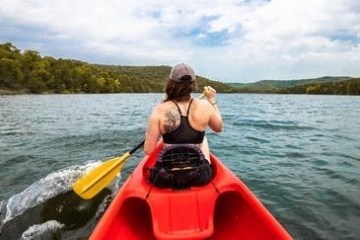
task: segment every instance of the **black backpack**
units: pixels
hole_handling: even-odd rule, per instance
[[[167,146],[160,152],[156,163],[154,167],[150,169],[150,175],[148,180],[157,187],[166,188],[173,188],[178,189],[187,188],[194,186],[204,185],[210,181],[212,176],[212,170],[211,166],[200,149],[196,145],[186,144],[177,144],[175,145]]]

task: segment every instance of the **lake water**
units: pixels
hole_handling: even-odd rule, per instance
[[[212,150],[252,190],[295,239],[360,239],[360,97],[351,96],[273,95],[251,94],[219,94],[218,103],[223,115],[225,130],[220,134],[208,133],[209,144]],[[91,231],[106,204],[100,199],[96,209],[95,216],[81,226],[66,227],[48,216],[49,207],[59,206],[49,200],[58,199],[71,189],[72,182],[92,166],[113,156],[123,154],[143,138],[148,116],[153,106],[163,98],[163,94],[109,94],[107,95],[34,95],[0,96],[0,239],[85,239]],[[144,153],[140,150],[126,163],[122,171],[120,185],[141,159]],[[116,183],[111,190],[116,189]]]

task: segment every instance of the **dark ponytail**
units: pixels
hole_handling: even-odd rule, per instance
[[[167,79],[166,84],[165,82],[164,90],[166,94],[166,98],[165,98],[164,102],[172,100],[179,101],[183,101],[188,100],[190,99],[190,95],[195,89],[195,81],[191,81],[191,76],[186,75],[182,77],[181,82],[174,81],[170,79]]]

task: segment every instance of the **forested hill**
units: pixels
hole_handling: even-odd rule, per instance
[[[237,89],[237,92],[246,93],[268,93],[291,94],[326,94],[349,95],[360,95],[360,78],[353,78],[345,76],[334,77],[329,76],[325,77],[315,78],[310,79],[290,80],[264,80],[253,83],[229,83],[229,85]]]
[[[229,85],[234,87],[236,88],[241,92],[253,92],[251,91],[260,92],[276,92],[283,89],[296,87],[301,85],[312,84],[319,84],[331,82],[335,82],[347,80],[351,79],[351,77],[343,76],[337,77],[325,76],[327,77],[313,78],[309,79],[287,80],[264,80],[252,83],[229,83]]]
[[[162,92],[165,79],[171,70],[171,66],[124,66],[110,65],[90,64],[82,61],[67,59],[57,59],[50,56],[41,56],[39,52],[31,50],[21,51],[10,43],[0,44],[0,94],[13,93],[139,93]],[[265,80],[253,83],[224,83],[197,76],[198,88],[201,89],[206,85],[210,85],[216,88],[219,93],[230,93],[234,92],[245,93],[318,94],[323,94],[360,95],[360,78],[353,78],[344,76],[338,77],[326,77],[310,79],[294,80]]]
[[[31,50],[26,50],[22,52],[10,43],[0,44],[0,88],[1,92],[29,93],[131,93],[162,92],[165,79],[171,70],[171,66],[120,66],[91,64],[77,60],[65,59],[58,59],[48,56],[42,57],[39,52]],[[210,80],[197,75],[198,88],[202,89],[204,85],[211,85],[215,87],[218,92],[235,92],[234,88],[221,82]]]

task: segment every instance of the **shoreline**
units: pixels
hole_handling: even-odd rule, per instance
[[[72,92],[56,93],[51,91],[45,92],[34,93],[30,91],[27,89],[16,90],[2,89],[0,87],[0,96],[13,95],[67,95],[78,94],[76,95],[83,94],[123,94],[121,93],[94,93],[76,92]],[[342,94],[317,94],[297,93],[282,93],[262,92],[241,92],[227,93],[217,92],[220,94],[266,94],[287,95],[323,95],[350,96],[358,96],[360,95]],[[150,92],[132,92],[131,94],[137,94],[148,93]],[[163,93],[161,92],[151,92],[154,93]],[[130,94],[128,93],[124,92],[126,94]]]
[[[18,95],[29,94],[33,94],[25,90],[12,90],[0,89],[0,95]]]

